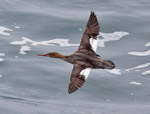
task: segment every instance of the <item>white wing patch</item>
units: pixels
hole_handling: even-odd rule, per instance
[[[90,43],[92,47],[92,49],[96,52],[98,44],[99,37],[98,35],[96,40],[92,38],[90,38]],[[84,75],[85,77],[85,79],[87,79],[89,74],[91,70],[91,68],[86,68],[86,69],[81,71],[80,74],[80,75]]]

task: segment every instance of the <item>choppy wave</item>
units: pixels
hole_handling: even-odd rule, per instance
[[[14,26],[14,28],[19,29],[21,27],[19,26]]]
[[[150,54],[150,50],[146,50],[148,51],[140,52],[128,52],[128,54],[136,56],[141,56],[141,57],[145,56],[149,56]],[[131,71],[132,70],[139,71],[139,69],[142,69],[150,66],[150,62],[140,65],[137,66],[132,68],[126,69],[126,71]],[[143,71],[142,75],[146,75],[150,74],[150,70],[148,70],[144,72]],[[146,43],[148,44],[145,44],[145,46],[150,46],[150,42]]]
[[[9,36],[11,34],[6,32],[7,31],[14,31],[11,29],[9,29],[3,26],[0,26],[0,34],[3,35]]]
[[[30,51],[32,49],[28,46],[23,46],[20,48],[20,52],[18,53],[23,54],[27,54],[26,51]]]
[[[147,67],[150,66],[150,62],[148,63],[144,63],[146,64],[139,65],[135,67],[127,69],[124,71],[129,71],[133,70],[142,69]]]
[[[148,70],[144,72],[143,71],[142,75],[150,75],[150,70]]]
[[[4,53],[0,53],[0,56],[5,56],[5,54]],[[5,60],[2,58],[0,58],[0,62],[3,61]]]
[[[98,46],[103,47],[105,47],[105,42],[112,41],[120,40],[122,38],[127,35],[129,35],[129,33],[127,32],[121,31],[117,31],[113,33],[102,33],[101,31],[100,36],[101,36],[105,39],[100,39],[99,42]]]
[[[15,56],[16,59],[20,57],[16,56]]]
[[[31,45],[37,46],[38,45],[49,45],[54,46],[54,44],[57,44],[63,47],[66,46],[79,46],[79,44],[73,44],[69,43],[69,39],[54,39],[46,41],[39,41],[39,42],[31,40],[31,39],[24,37],[23,36],[21,41],[14,41],[9,44],[20,45],[22,45],[28,43],[28,42],[32,44]],[[128,35],[130,34],[126,32],[115,32],[113,33],[101,33],[101,36],[105,39],[100,39],[99,42],[98,46],[103,47],[105,47],[104,43],[108,41],[118,40],[122,38],[123,36]]]
[[[145,46],[150,46],[150,42],[147,42],[149,43],[145,44]]]
[[[150,50],[146,50],[148,51],[140,52],[130,52],[127,54],[138,56],[149,56],[150,54]]]
[[[127,54],[138,56],[149,56],[150,54],[150,50],[146,50],[148,51],[140,52],[130,52]],[[149,43],[145,44],[145,46],[150,46],[150,42],[147,42]]]
[[[69,39],[54,39],[46,41],[39,41],[39,42],[31,40],[31,39],[24,37],[23,36],[21,41],[14,41],[9,44],[18,45],[22,45],[28,43],[32,43],[30,44],[34,46],[41,45],[46,45],[55,46],[55,43],[57,46],[57,44],[63,47],[68,46],[78,46],[78,44],[73,44],[69,43]]]
[[[150,66],[150,62],[148,63],[142,64],[135,67],[130,68],[125,70],[125,71],[129,71],[134,70],[138,72],[138,70],[139,72],[141,68],[142,69],[146,68]],[[143,75],[149,75],[150,74],[150,70],[148,70],[141,73]]]
[[[129,84],[134,85],[139,85],[143,84],[138,82],[132,81],[134,82],[130,82]]]
[[[5,56],[5,54],[4,53],[0,53],[0,56]]]
[[[0,58],[0,62],[3,61],[5,60],[2,58]]]
[[[108,72],[112,74],[119,75],[121,75],[121,72],[120,71],[122,70],[118,69],[114,69],[110,70],[105,70]]]

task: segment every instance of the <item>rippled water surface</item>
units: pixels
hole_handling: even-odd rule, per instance
[[[121,0],[76,0],[77,1],[69,0],[70,1],[63,0],[59,1],[51,0],[0,0],[0,114],[134,114],[150,114],[150,31],[150,0],[136,0],[132,1],[128,0],[125,1]],[[101,55],[102,58],[111,60],[115,62],[116,68],[112,70],[92,70],[86,82],[82,88],[76,92],[70,95],[67,93],[70,76],[72,69],[72,65],[57,59],[38,57],[37,54],[51,52],[59,52],[65,55],[70,54],[77,50],[81,37],[90,14],[91,10],[95,12],[99,21],[101,30],[97,53]]]

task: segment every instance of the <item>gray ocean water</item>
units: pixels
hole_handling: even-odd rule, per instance
[[[97,0],[67,0],[37,0],[0,0],[0,114],[150,114],[150,1],[148,0]],[[84,86],[76,92],[70,95],[67,92],[70,79],[70,75],[72,71],[72,65],[61,60],[41,57],[37,56],[37,54],[44,54],[50,52],[59,52],[65,55],[70,54],[77,50],[79,43],[90,14],[91,10],[96,13],[101,28],[99,45],[97,52],[104,59],[109,59],[116,63],[116,68],[113,70],[92,70]]]

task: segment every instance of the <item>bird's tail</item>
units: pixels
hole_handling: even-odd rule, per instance
[[[105,68],[110,69],[111,69],[115,68],[115,64],[110,60],[104,60],[104,64]]]
[[[111,69],[115,68],[115,64],[110,60],[105,60],[100,64],[99,68],[107,69]]]

